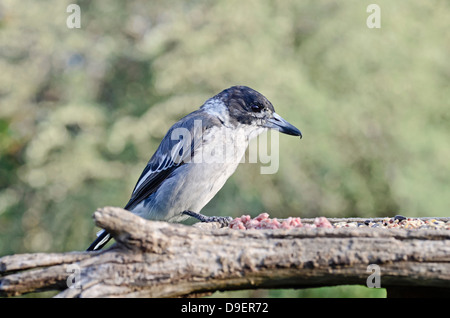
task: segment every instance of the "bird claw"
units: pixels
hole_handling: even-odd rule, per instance
[[[227,227],[230,223],[232,220],[232,218],[231,217],[213,216],[209,218],[211,218],[211,221],[205,221],[208,222],[218,222],[220,223],[222,227]]]
[[[232,217],[226,216],[227,217],[221,216],[206,216],[202,214],[190,211],[184,211],[181,213],[195,218],[202,222],[209,223],[213,222],[217,222],[221,224],[221,227],[227,227],[229,224],[233,219]]]

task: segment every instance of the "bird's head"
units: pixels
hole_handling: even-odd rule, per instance
[[[275,112],[274,108],[270,101],[264,96],[258,92],[246,86],[233,86],[223,91],[209,100],[204,106],[210,113],[214,113],[222,122],[237,127],[248,126],[253,127],[274,129],[286,134],[302,137],[301,131],[288,122]]]

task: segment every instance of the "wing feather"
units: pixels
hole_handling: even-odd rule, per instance
[[[150,159],[137,182],[129,201],[124,208],[128,210],[132,210],[142,201],[156,191],[161,185],[164,180],[171,176],[172,173],[182,165],[190,162],[196,149],[200,146],[203,132],[212,125],[211,120],[206,120],[207,124],[205,122],[205,118],[200,118],[197,111],[187,116],[178,122],[168,131],[154,155]],[[183,138],[177,138],[181,136],[172,134],[177,128],[181,128],[190,134],[183,134]],[[201,126],[195,124],[195,120],[201,120]]]

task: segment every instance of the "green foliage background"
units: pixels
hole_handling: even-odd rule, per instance
[[[208,98],[233,84],[247,85],[261,92],[272,101],[278,113],[298,127],[304,134],[302,141],[285,135],[280,136],[280,169],[275,175],[260,175],[258,164],[242,164],[222,190],[204,210],[204,214],[227,215],[257,214],[266,210],[273,217],[299,216],[308,217],[323,215],[328,217],[405,215],[410,216],[447,216],[450,203],[450,85],[450,3],[446,1],[376,1],[381,8],[381,29],[369,29],[366,25],[368,1],[240,1],[232,0],[210,1],[77,1],[81,8],[81,29],[69,29],[66,25],[68,0],[24,1],[3,0],[0,4],[0,255],[28,252],[84,250],[94,237],[95,229],[91,216],[95,208],[107,205],[124,206],[143,168],[169,127],[182,116],[196,109]]]

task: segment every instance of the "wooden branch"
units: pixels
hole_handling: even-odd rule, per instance
[[[119,208],[107,207],[94,212],[95,223],[111,233],[117,241],[110,249],[98,252],[78,252],[55,254],[19,254],[0,258],[0,296],[9,296],[44,290],[61,290],[57,297],[176,297],[219,290],[230,290],[254,288],[297,288],[353,284],[366,285],[366,281],[371,272],[366,270],[369,264],[379,264],[381,287],[421,286],[450,290],[450,230],[418,230],[363,228],[301,228],[286,230],[238,230],[211,228],[218,225],[190,226],[145,220]]]

